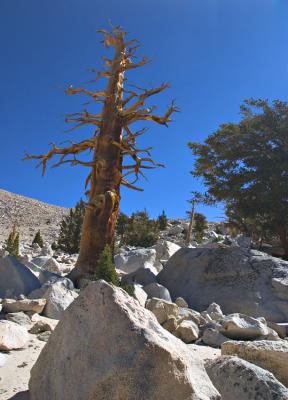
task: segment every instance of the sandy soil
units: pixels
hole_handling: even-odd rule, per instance
[[[39,354],[46,343],[38,340],[35,335],[30,335],[31,339],[27,347],[21,350],[16,351],[12,351],[8,353],[0,353],[0,395],[0,400],[28,400],[28,392],[27,392],[31,369],[37,359]],[[206,346],[201,346],[193,344],[187,346],[196,355],[194,356],[204,361],[208,359],[213,359],[221,355],[220,349],[216,349]],[[4,366],[1,365],[4,361]],[[3,355],[4,360],[2,358]]]
[[[32,367],[37,359],[39,354],[46,343],[37,339],[36,335],[30,335],[30,340],[26,348],[20,350],[8,352],[7,353],[1,352],[0,365],[0,400],[6,400],[11,399],[16,400],[25,398],[24,394],[19,393],[28,390],[28,384],[30,376],[30,371]],[[1,361],[4,357],[4,366],[1,366]],[[18,393],[17,397],[13,397]]]

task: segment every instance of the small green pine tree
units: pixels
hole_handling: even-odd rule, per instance
[[[106,245],[98,261],[95,275],[90,278],[94,281],[102,279],[109,283],[111,283],[116,286],[121,288],[126,291],[129,295],[133,297],[135,290],[133,285],[125,285],[121,284],[114,265],[113,260],[112,253],[110,247]]]
[[[4,248],[9,254],[9,255],[13,256],[17,258],[19,257],[19,246],[20,236],[16,229],[15,225],[14,225],[12,230],[9,235],[6,241],[5,240]]]
[[[81,235],[81,231],[85,208],[84,201],[83,203],[82,198],[76,205],[74,209],[70,209],[69,215],[64,217],[61,223],[60,227],[60,231],[58,239],[57,244],[55,244],[55,248],[62,250],[69,254],[74,254],[79,252],[80,243]]]
[[[158,226],[160,230],[165,230],[167,228],[168,220],[164,210],[163,209],[162,214],[159,215],[157,220]]]
[[[96,273],[94,277],[91,279],[96,280],[102,279],[108,282],[114,284],[115,286],[119,286],[120,282],[114,265],[113,262],[112,255],[110,247],[106,245],[97,263]]]
[[[43,239],[41,235],[40,230],[38,230],[32,242],[32,245],[36,243],[37,244],[42,248],[44,244]]]

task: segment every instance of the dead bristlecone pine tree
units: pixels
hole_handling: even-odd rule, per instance
[[[90,170],[86,180],[88,201],[86,207],[82,230],[79,256],[76,266],[70,275],[71,279],[77,284],[82,277],[88,277],[94,274],[97,262],[106,245],[110,247],[113,252],[115,227],[119,211],[120,195],[120,185],[137,190],[142,190],[134,184],[143,175],[143,170],[155,168],[162,165],[153,161],[150,154],[151,148],[137,149],[137,138],[147,130],[145,128],[135,132],[131,130],[131,125],[139,121],[151,121],[166,127],[171,120],[171,114],[178,111],[173,101],[162,117],[154,114],[155,106],[149,107],[145,106],[146,100],[152,96],[162,92],[169,86],[165,82],[156,88],[146,89],[126,85],[126,72],[145,65],[148,61],[146,56],[135,62],[135,53],[137,48],[135,40],[125,41],[126,33],[118,26],[110,32],[103,30],[98,31],[104,36],[103,44],[114,49],[114,56],[110,59],[104,58],[105,65],[102,70],[91,70],[96,75],[94,79],[88,83],[92,84],[106,78],[108,82],[105,90],[96,91],[80,87],[74,88],[70,85],[65,93],[72,95],[79,94],[88,96],[91,100],[90,105],[96,107],[100,105],[100,112],[84,110],[78,113],[68,115],[65,121],[75,123],[74,129],[89,125],[94,127],[91,137],[78,143],[71,142],[70,146],[64,148],[53,145],[51,149],[47,154],[36,156],[25,155],[25,159],[35,158],[40,160],[44,175],[47,162],[54,156],[61,156],[55,165],[58,166],[64,163],[75,165],[87,166]],[[90,161],[79,159],[80,155],[91,151],[93,155]]]

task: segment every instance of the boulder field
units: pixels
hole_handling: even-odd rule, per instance
[[[112,286],[104,281],[98,281],[89,284],[65,312],[31,371],[31,377],[29,385],[30,393],[30,400],[49,400],[53,399],[70,400],[88,399],[117,400],[121,399],[130,400],[140,399],[151,400],[173,400],[177,399],[194,400],[220,400],[220,395],[212,384],[205,370],[202,362],[194,357],[192,352],[187,351],[186,345],[161,327],[152,313],[140,306],[138,302],[121,289]]]
[[[261,316],[270,321],[279,322],[288,322],[288,262],[268,255],[259,251],[238,247],[210,248],[182,248],[169,259],[164,269],[158,274],[157,279],[159,283],[168,289],[173,301],[181,295],[188,303],[190,308],[200,311],[205,310],[211,303],[215,302],[220,305],[225,314],[231,314],[236,312],[255,317]]]

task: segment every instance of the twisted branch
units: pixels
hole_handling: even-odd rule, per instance
[[[141,129],[133,133],[128,125],[138,121],[151,121],[158,124],[167,126],[171,119],[171,115],[180,110],[175,106],[174,100],[162,117],[154,114],[155,106],[149,107],[145,107],[146,100],[152,96],[162,92],[170,86],[166,83],[162,83],[158,88],[146,89],[134,86],[135,90],[123,91],[128,95],[119,102],[118,114],[119,120],[125,133],[119,143],[110,138],[107,134],[105,137],[109,145],[118,147],[123,158],[130,157],[133,161],[122,166],[123,172],[121,179],[121,184],[131,189],[142,191],[142,189],[135,186],[134,183],[141,177],[145,177],[143,170],[153,169],[159,167],[163,167],[163,165],[157,163],[152,159],[150,154],[151,148],[140,149],[136,147],[137,138],[145,132],[146,128]],[[72,165],[79,165],[91,167],[91,171],[87,177],[85,183],[85,187],[87,187],[100,166],[101,160],[97,161],[95,156],[96,146],[101,144],[98,140],[103,124],[103,117],[102,113],[96,114],[90,114],[86,109],[81,112],[66,115],[65,122],[75,124],[70,130],[76,129],[85,125],[93,125],[97,127],[93,137],[75,144],[71,141],[71,145],[66,147],[58,147],[53,143],[51,149],[45,154],[36,156],[25,154],[24,160],[31,159],[36,159],[40,160],[37,166],[42,166],[42,175],[45,174],[47,163],[55,156],[60,156],[59,160],[51,166],[57,167],[63,164],[68,163]],[[133,62],[132,60],[139,45],[135,45],[135,40],[124,42],[126,32],[119,27],[112,27],[112,32],[101,30],[97,31],[104,35],[103,42],[105,46],[113,46],[121,50],[118,60],[117,74],[122,74],[124,79],[124,72],[140,67],[148,63],[147,57],[142,57],[139,61]],[[79,94],[83,94],[93,99],[92,103],[104,103],[109,100],[106,91],[100,90],[96,92],[79,87],[75,88],[69,86],[66,90],[66,94],[72,95]],[[105,65],[104,70],[92,69],[91,71],[96,74],[96,78],[86,83],[96,82],[101,78],[110,78],[114,76],[115,72],[115,65],[114,60],[104,58]],[[92,161],[81,161],[77,156],[86,151],[93,151],[94,155]],[[134,174],[135,178],[132,182],[128,182],[126,178]],[[134,100],[132,104],[130,102]]]
[[[42,160],[36,165],[39,167],[42,165],[42,176],[45,174],[47,163],[53,156],[58,155],[62,155],[57,163],[51,166],[56,167],[65,163],[70,163],[74,165],[79,164],[87,166],[91,166],[95,164],[88,162],[83,162],[75,158],[76,154],[78,154],[88,150],[92,150],[96,147],[97,139],[95,136],[93,139],[85,140],[79,143],[74,143],[69,147],[62,148],[56,147],[55,143],[51,143],[52,147],[46,154],[42,155],[30,155],[26,152],[23,160],[36,159]],[[72,159],[67,161],[66,157],[71,154],[75,157]]]

